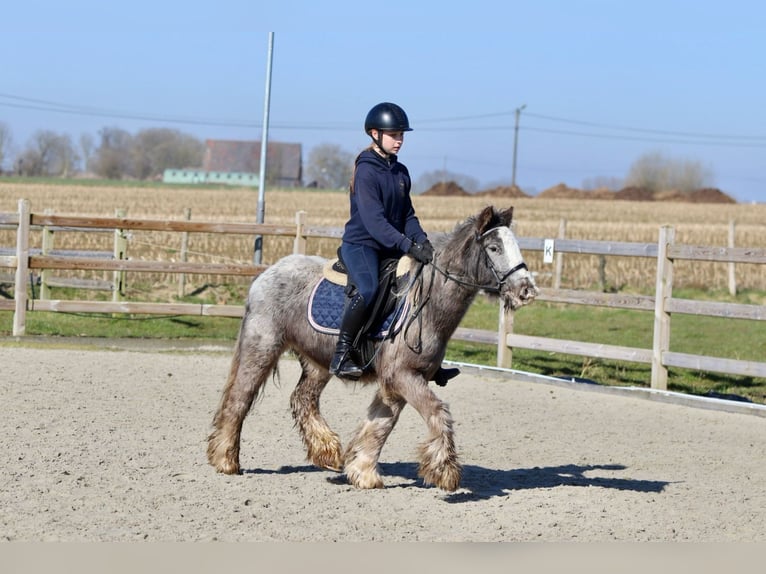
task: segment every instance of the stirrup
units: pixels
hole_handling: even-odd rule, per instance
[[[339,361],[337,366],[335,368],[332,363],[329,370],[330,374],[341,378],[354,379],[359,379],[363,373],[363,369],[358,365],[356,363],[350,355],[352,351],[348,350],[343,353],[343,354]]]

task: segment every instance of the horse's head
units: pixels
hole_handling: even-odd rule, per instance
[[[506,307],[513,310],[530,303],[537,297],[538,291],[533,278],[524,261],[519,245],[511,227],[513,207],[503,210],[498,210],[488,205],[475,219],[475,238],[482,248],[486,258],[486,267],[496,283],[496,288]]]

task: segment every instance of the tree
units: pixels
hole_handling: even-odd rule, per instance
[[[93,136],[88,133],[81,133],[79,141],[80,147],[82,154],[82,171],[89,171],[91,160],[94,150],[95,145]]]
[[[9,126],[5,122],[0,122],[0,174],[3,170],[3,166],[12,144],[12,134]]]
[[[332,144],[320,144],[312,149],[309,155],[306,171],[306,175],[309,182],[315,182],[316,187],[337,189],[348,187],[354,167],[354,155],[343,150],[339,146]]]
[[[22,174],[30,176],[53,176],[68,177],[74,170],[74,166],[78,158],[69,134],[58,134],[49,130],[39,130],[33,134],[27,146],[20,159],[20,170]]]
[[[712,169],[704,167],[699,161],[671,159],[658,152],[646,153],[633,163],[626,178],[626,185],[645,188],[654,191],[676,190],[685,193],[706,187],[712,187],[714,179]]]
[[[132,137],[127,131],[114,127],[106,127],[99,130],[100,144],[93,159],[93,170],[97,175],[110,179],[121,179],[130,175],[131,168],[130,163],[130,154]]]
[[[142,179],[146,179],[159,176],[167,169],[197,168],[201,166],[205,148],[204,143],[190,135],[184,134],[176,130],[161,128],[141,130],[133,139],[131,149],[133,176]]]

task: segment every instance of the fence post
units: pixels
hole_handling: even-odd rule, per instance
[[[47,255],[53,250],[54,236],[54,231],[47,226],[44,226],[42,231],[41,246],[42,255]],[[46,300],[50,299],[50,287],[48,283],[50,278],[51,270],[47,269],[42,269],[40,273],[40,300]],[[51,215],[52,211],[49,207],[43,212],[47,215]]]
[[[296,228],[296,236],[294,240],[293,253],[296,254],[306,254],[306,248],[307,240],[305,232],[305,221],[307,213],[304,211],[298,211],[295,216]]]
[[[180,260],[183,262],[187,262],[188,256],[188,248],[189,232],[187,231],[182,232],[180,254]],[[178,297],[180,298],[184,296],[185,292],[185,274],[180,272],[178,282]],[[191,218],[191,208],[184,208],[184,219],[189,222]]]
[[[14,292],[15,308],[13,322],[13,336],[24,336],[26,327],[26,315],[28,299],[27,292],[27,278],[29,267],[29,250],[30,210],[30,204],[28,200],[21,199],[18,203],[19,222],[17,230],[16,253],[16,270]]]
[[[737,292],[735,269],[735,263],[731,260],[728,264],[728,286],[730,295],[735,296]],[[735,221],[731,220],[729,224],[728,237],[728,247],[732,248],[735,247]]]
[[[506,310],[502,300],[499,305],[499,316],[496,366],[502,368],[511,368],[512,362],[513,349],[507,345],[507,335],[513,332],[514,316],[514,311],[510,309]]]
[[[122,260],[127,259],[127,236],[123,229],[115,229],[114,234],[114,250],[113,255],[115,260]],[[113,271],[113,287],[112,298],[113,302],[123,301],[124,296],[126,271]],[[122,209],[117,209],[114,215],[118,218],[124,218],[126,215],[126,210]]]
[[[560,289],[561,283],[561,279],[563,268],[563,253],[557,250],[556,257],[555,272],[553,286],[554,289]],[[566,219],[562,218],[559,223],[558,239],[564,239],[566,236]]]
[[[667,300],[672,296],[673,278],[673,261],[667,257],[668,245],[674,243],[675,235],[674,227],[662,226],[659,233],[655,297],[655,308],[651,373],[651,389],[667,390],[668,371],[663,362],[663,354],[669,350],[670,328],[670,314],[666,309]]]

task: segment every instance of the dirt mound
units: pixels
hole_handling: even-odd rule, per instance
[[[477,193],[474,195],[479,196],[498,197],[505,198],[526,198],[530,196],[526,194],[517,186],[498,186]]]
[[[441,182],[434,185],[422,194],[425,196],[466,196],[471,195],[453,180],[448,182]]]
[[[582,190],[568,187],[563,182],[540,193],[537,197],[544,199],[595,199],[637,201],[665,201],[695,203],[737,203],[734,199],[727,195],[717,188],[704,188],[688,192],[684,192],[676,190],[671,190],[656,192],[644,187],[629,186],[615,192],[604,188],[592,190]]]
[[[669,190],[655,192],[646,188],[634,187],[626,187],[614,194],[614,199],[637,201],[661,201],[695,203],[737,203],[734,199],[724,193],[720,189],[714,188],[703,188],[691,191]]]
[[[613,198],[613,193],[606,189],[601,188],[593,190],[583,190],[566,186],[563,182],[556,185],[541,192],[537,197],[544,199],[609,199]]]
[[[655,193],[650,189],[642,187],[628,186],[614,193],[614,199],[633,201],[655,201]]]

